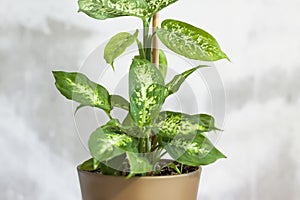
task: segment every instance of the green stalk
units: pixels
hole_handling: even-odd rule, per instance
[[[146,59],[146,56],[142,45],[140,41],[138,39],[136,40],[138,47],[140,56],[142,59]]]
[[[147,60],[151,61],[151,44],[149,44],[149,32],[150,22],[151,18],[149,19],[144,19],[143,22],[143,44],[144,50],[146,57]]]

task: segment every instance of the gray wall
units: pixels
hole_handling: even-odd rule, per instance
[[[300,49],[300,25],[299,18],[300,1],[296,0],[281,1],[277,0],[229,0],[225,1],[209,0],[184,0],[161,12],[161,18],[171,18],[180,19],[201,27],[214,35],[233,62],[220,61],[215,64],[222,78],[227,96],[225,130],[217,145],[229,158],[204,168],[200,188],[199,199],[212,200],[295,200],[300,198],[300,162],[298,158],[300,153],[299,117],[300,101],[300,63],[299,59]],[[1,0],[0,15],[0,188],[0,200],[46,200],[50,199],[73,200],[80,199],[80,194],[75,166],[90,156],[78,138],[72,112],[72,103],[61,97],[55,89],[51,72],[56,69],[74,71],[78,70],[88,55],[100,44],[107,40],[111,34],[140,27],[139,21],[131,18],[103,21],[93,20],[82,14],[78,14],[76,1],[59,0],[36,1],[32,0],[22,1]],[[91,119],[82,117],[80,130],[93,130],[95,122]],[[95,115],[84,109],[85,115]],[[83,144],[87,136],[82,134]]]

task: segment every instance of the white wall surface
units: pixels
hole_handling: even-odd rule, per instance
[[[209,0],[181,0],[160,13],[162,19],[173,18],[182,20],[203,28],[214,35],[218,40],[222,48],[231,57],[232,63],[220,61],[215,64],[223,80],[227,98],[226,105],[227,111],[224,132],[217,145],[229,157],[210,166],[204,167],[199,193],[199,200],[297,200],[300,196],[300,144],[299,124],[300,98],[300,19],[300,0],[294,0],[229,0],[225,1]],[[58,70],[77,71],[88,55],[100,44],[107,40],[109,36],[121,31],[133,30],[140,27],[140,21],[132,18],[121,18],[116,20],[98,21],[77,13],[77,4],[75,0],[26,0],[1,0],[0,11],[0,200],[80,200],[80,194],[75,166],[90,156],[78,139],[72,113],[72,104],[59,95],[55,88],[51,70]],[[94,120],[83,118],[81,122],[82,129],[93,130]]]

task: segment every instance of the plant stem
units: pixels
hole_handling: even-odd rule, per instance
[[[139,153],[143,153],[144,151],[145,143],[144,145],[144,140],[145,139],[141,138],[139,140]]]
[[[152,25],[153,42],[152,59],[152,63],[154,63],[157,67],[159,64],[159,58],[158,43],[158,39],[156,34],[155,34],[157,26],[158,26],[159,20],[159,14],[157,13],[153,16]]]
[[[152,19],[144,19],[143,22],[143,28],[144,26],[143,33],[143,41],[144,51],[146,55],[146,59],[150,61],[151,57],[151,44],[149,44],[149,34],[150,20]]]
[[[142,59],[146,59],[146,56],[142,45],[140,41],[138,39],[136,40],[138,47],[140,56]]]

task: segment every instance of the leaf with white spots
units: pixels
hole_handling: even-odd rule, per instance
[[[91,134],[88,144],[89,144],[89,149],[93,158],[94,158],[101,162],[104,161],[109,160],[124,153],[128,151],[132,152],[136,152],[137,141],[133,138],[129,136],[124,133],[118,133],[117,131],[113,132],[113,128],[109,129],[108,127],[99,128]]]
[[[81,104],[81,107],[86,106],[101,108],[107,112],[111,112],[110,96],[107,90],[102,86],[89,80],[84,74],[73,72],[54,71],[53,74],[56,80],[55,84],[60,93],[68,99],[73,100]]]
[[[160,113],[155,123],[155,132],[157,132],[161,137],[169,139],[172,138],[182,136],[186,136],[193,135],[214,130],[218,130],[215,126],[215,121],[213,117],[209,115],[205,114],[190,115],[181,113],[168,111],[165,111]]]
[[[119,1],[113,0],[79,0],[78,3],[79,7],[79,11],[83,12],[89,16],[96,19],[103,20],[108,18],[112,18],[124,16],[133,16],[138,17],[144,19],[150,18],[157,12],[170,5],[174,3],[179,0],[117,0]]]
[[[156,66],[147,60],[135,58],[132,63],[130,68],[129,77],[129,85],[130,107],[130,113],[132,118],[137,126],[142,127],[145,125],[150,124],[157,117],[164,102],[167,89],[164,85],[164,80],[160,72],[156,67]]]
[[[224,58],[228,59],[227,55],[220,49],[220,47],[215,38],[205,31],[201,29],[191,25],[184,22],[179,21],[170,19],[166,19],[168,20],[163,21],[160,29],[157,29],[157,34],[163,44],[171,50],[178,54],[186,57],[192,59],[204,61],[216,61]]]
[[[207,165],[212,163],[222,158],[226,158],[226,156],[224,155],[217,149],[214,146],[205,136],[201,134],[198,134],[194,137],[187,138],[185,137],[177,137],[167,143],[165,143],[165,147],[164,147],[172,158],[178,162],[182,163],[186,165],[192,166]]]

